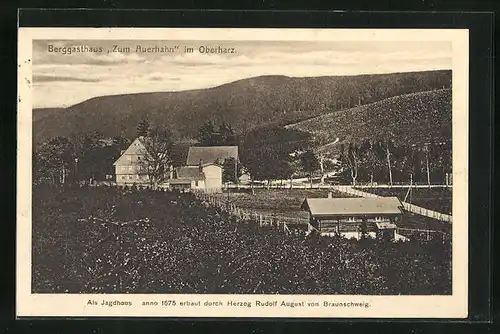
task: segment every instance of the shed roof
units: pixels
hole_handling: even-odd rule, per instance
[[[173,179],[169,180],[169,183],[172,184],[191,184],[191,179],[188,179],[185,178],[181,179]]]
[[[190,147],[188,152],[187,161],[187,165],[198,165],[200,162],[205,163],[217,163],[222,164],[226,158],[233,158],[238,159],[238,146],[211,146],[209,147],[206,146],[202,147]]]
[[[199,171],[199,167],[195,166],[182,166],[184,167],[180,167],[176,168],[177,176],[178,179],[183,179],[200,180],[205,178],[204,173]]]
[[[379,197],[375,198],[306,198],[302,205],[302,209],[309,211],[314,216],[337,216],[354,215],[403,214],[402,205],[398,198],[394,197]]]

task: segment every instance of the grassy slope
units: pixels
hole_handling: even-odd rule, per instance
[[[317,145],[323,145],[333,142],[338,138],[342,141],[360,141],[364,139],[378,139],[391,138],[400,143],[409,143],[414,144],[434,140],[442,141],[451,140],[452,108],[451,88],[408,94],[385,99],[377,102],[317,117],[291,125],[288,127],[313,133]],[[326,145],[331,147],[336,145]]]
[[[57,135],[67,136],[78,132],[98,131],[109,137],[119,135],[135,137],[136,127],[142,118],[147,116],[152,124],[167,124],[181,137],[193,137],[202,123],[208,119],[230,122],[237,131],[244,132],[252,128],[269,124],[285,125],[344,108],[359,102],[363,104],[402,94],[451,86],[451,71],[431,71],[429,72],[399,73],[394,74],[326,77],[294,78],[283,76],[265,76],[246,79],[207,89],[176,92],[148,93],[95,97],[66,109],[64,113],[55,113],[34,122],[35,141],[39,142]]]

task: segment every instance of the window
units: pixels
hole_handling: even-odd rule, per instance
[[[121,179],[124,180],[126,179],[126,176],[121,176]]]
[[[138,175],[136,175],[136,179],[140,179],[140,176]]]
[[[133,166],[129,166],[128,169],[131,173],[133,170]]]
[[[141,159],[140,155],[139,157],[138,155],[137,160],[140,161]]]
[[[195,186],[198,187],[198,180],[195,181]]]
[[[132,156],[131,155],[127,155],[127,159],[128,161],[132,161]]]
[[[129,180],[132,180],[132,175],[129,175],[128,179],[129,177]]]

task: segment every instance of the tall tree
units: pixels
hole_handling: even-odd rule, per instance
[[[137,136],[141,136],[144,137],[148,136],[150,129],[150,124],[147,118],[143,118],[137,127]]]
[[[223,165],[223,182],[227,182],[238,183],[239,178],[242,174],[242,170],[241,165],[235,158],[231,157],[225,159]]]
[[[389,183],[392,187],[393,183],[393,178],[391,162],[391,148],[395,147],[394,146],[393,142],[390,140],[386,140],[385,143],[386,158],[388,170],[389,179]]]
[[[103,156],[99,154],[100,149],[105,146],[103,140],[103,136],[100,132],[94,131],[84,133],[75,135],[70,139],[74,146],[74,153],[77,160],[77,174],[76,176],[78,180],[84,180],[95,179],[95,176],[101,168],[105,160]]]
[[[270,126],[263,128],[256,129],[247,133],[244,138],[241,147],[241,155],[242,163],[249,172],[252,180],[256,180],[269,181],[279,179],[288,179],[294,171],[292,163],[296,158],[296,152],[302,151],[309,146],[310,135],[301,131],[286,129],[275,126]]]
[[[320,167],[320,164],[315,154],[312,150],[306,150],[305,152],[300,155],[300,160],[303,170],[308,174],[311,188],[312,188],[312,181],[313,173],[317,171]]]
[[[431,179],[430,174],[431,176],[430,167],[430,155],[431,147],[430,149],[431,143],[425,143],[423,149],[425,157],[426,170],[427,182],[427,183],[430,187],[431,181]]]
[[[165,128],[153,128],[150,132],[148,136],[143,138],[142,141],[144,144],[147,151],[140,163],[141,168],[148,176],[151,185],[155,188],[157,188],[159,184],[169,178],[170,170],[172,162],[172,152],[173,144],[172,135],[169,129]]]
[[[354,143],[350,143],[346,144],[341,144],[341,160],[345,166],[349,169],[352,182],[352,185],[355,186],[358,175],[359,161],[359,147]]]
[[[224,122],[223,121],[219,128],[218,135],[219,142],[216,144],[223,146],[233,146],[238,145],[238,139],[231,125],[231,124]]]
[[[218,139],[219,135],[216,129],[214,124],[210,119],[203,124],[202,125],[198,131],[197,140],[200,146],[214,146],[218,144]]]
[[[75,160],[74,145],[65,137],[59,137],[54,138],[43,144],[41,146],[36,152],[37,156],[35,160],[36,165],[33,166],[35,170],[34,175],[42,176],[49,179],[50,179],[52,183],[67,183],[71,176],[75,171]]]

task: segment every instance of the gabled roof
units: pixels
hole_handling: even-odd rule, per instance
[[[203,147],[190,147],[188,152],[187,161],[186,165],[200,165],[200,161],[202,164],[211,163],[222,164],[226,158],[233,158],[238,159],[238,146],[212,146],[208,147],[207,146]]]
[[[176,168],[177,178],[178,179],[201,180],[205,178],[204,172],[200,172],[199,167],[193,166],[183,166],[185,167],[180,167]]]
[[[306,198],[301,207],[305,210],[309,211],[313,216],[338,216],[353,215],[402,214],[402,205],[398,198],[394,197],[378,197],[374,198]]]
[[[137,137],[131,144],[113,164],[114,165],[118,165],[125,160],[124,156],[129,155],[144,155],[148,154],[145,143],[143,142],[143,138],[141,137]],[[125,163],[130,165],[130,162]]]

